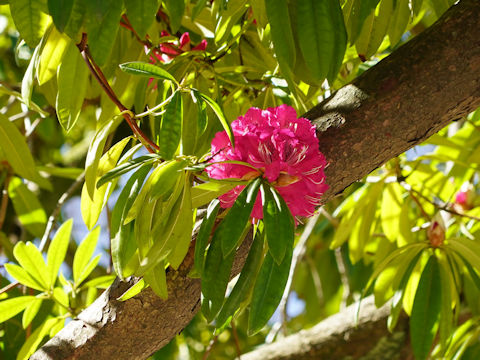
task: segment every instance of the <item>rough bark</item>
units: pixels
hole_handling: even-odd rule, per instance
[[[449,123],[463,117],[480,106],[480,28],[477,23],[480,12],[480,0],[463,0],[457,5],[452,7],[437,23],[390,55],[354,81],[305,115],[317,125],[321,151],[325,154],[330,164],[326,172],[327,179],[330,189],[324,196],[325,203],[342,190],[391,158],[423,141]],[[149,288],[128,301],[120,302],[115,299],[130,285],[117,281],[95,302],[33,355],[32,359],[143,359],[166,344],[188,324],[199,309],[200,281],[186,277],[192,264],[192,257],[190,252],[178,272],[168,272],[169,298],[164,301],[155,296]],[[246,256],[245,246],[238,256],[235,271],[238,272]]]
[[[390,304],[383,305],[379,310],[375,306],[373,296],[363,301],[357,324],[355,320],[356,304],[351,305],[343,311],[326,319],[312,328],[280,339],[276,342],[268,345],[264,345],[253,351],[241,356],[241,360],[303,360],[336,359],[387,360],[406,359],[409,354],[404,352],[408,339],[408,319],[405,315],[401,317],[393,333],[388,332],[386,320],[390,312]]]

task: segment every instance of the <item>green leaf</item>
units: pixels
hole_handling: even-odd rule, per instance
[[[86,93],[88,81],[88,69],[75,44],[72,41],[67,48],[66,53],[59,67],[57,81],[58,87],[58,91],[56,99],[56,109],[58,119],[61,125],[66,132],[70,131],[74,126],[79,118]]]
[[[151,169],[151,164],[144,164],[132,175],[123,188],[112,211],[111,222],[111,244],[112,262],[115,270],[120,278],[124,278],[124,270],[133,254],[135,253],[136,247],[133,234],[133,223],[123,224],[125,218],[138,195],[145,178]]]
[[[116,276],[112,274],[113,275],[108,275],[100,276],[91,280],[90,280],[82,285],[81,289],[87,289],[91,287],[97,288],[100,289],[105,289],[109,287],[113,282],[115,280]]]
[[[285,64],[289,69],[293,69],[295,62],[295,43],[292,31],[292,27],[290,22],[290,18],[287,0],[265,0],[265,4],[267,16],[271,29],[271,36],[277,58],[279,63],[281,62]]]
[[[75,253],[73,261],[73,265],[72,269],[74,282],[77,286],[87,277],[83,274],[88,271],[88,267],[94,252],[100,233],[101,228],[98,226],[88,233],[86,237],[82,240]]]
[[[176,33],[179,29],[181,25],[182,20],[185,9],[185,0],[163,0],[163,4],[169,16],[170,22],[170,28],[172,33]]]
[[[35,351],[40,344],[44,337],[49,333],[50,329],[56,325],[59,321],[63,320],[59,318],[50,318],[42,323],[28,338],[24,343],[17,355],[17,360],[25,360],[29,358]]]
[[[441,293],[436,295],[440,295],[440,310],[438,327],[440,344],[442,348],[445,348],[448,343],[448,339],[453,330],[453,320],[454,316],[453,311],[453,306],[455,302],[452,298],[452,292],[457,292],[457,291],[448,260],[446,256],[438,257],[440,278],[441,282]],[[440,254],[444,255],[444,253]]]
[[[5,115],[0,114],[0,149],[8,160],[8,162],[16,173],[24,178],[35,182],[42,187],[46,188],[50,187],[49,181],[41,177],[35,167],[35,163],[24,137],[13,123],[9,121]]]
[[[21,267],[17,265],[13,264],[8,264],[8,263],[4,265],[8,273],[20,283],[30,288],[41,291],[45,291],[45,286],[41,285],[39,281],[35,279],[25,270]]]
[[[347,25],[349,32],[348,32],[350,44],[354,44],[355,43],[359,35],[364,23],[367,18],[375,9],[380,0],[353,0],[353,3],[350,8],[351,10],[349,16],[346,16],[347,20]]]
[[[209,204],[206,214],[203,219],[198,232],[196,239],[194,258],[195,267],[198,273],[202,274],[205,260],[205,252],[215,221],[217,215],[220,207],[220,201],[216,199]]]
[[[330,70],[334,59],[333,56],[336,55],[335,47],[340,44],[337,43],[336,34],[341,32],[345,33],[345,28],[337,25],[343,25],[343,21],[338,24],[334,24],[332,20],[336,14],[333,12],[341,12],[340,6],[332,6],[333,1],[327,1],[317,2],[314,0],[298,0],[295,4],[296,6],[298,43],[306,64],[315,78],[319,81],[325,79]],[[344,43],[340,45],[343,47],[342,60],[346,45],[346,36],[343,37]]]
[[[30,242],[25,243],[23,242],[18,242],[15,246],[13,251],[15,258],[24,269],[28,272],[30,276],[38,282],[45,290],[49,289],[48,282],[47,271],[47,267],[41,254],[39,250]]]
[[[202,293],[204,297],[202,307],[202,311],[207,320],[210,322],[220,310],[223,304],[226,290],[230,277],[231,270],[235,254],[235,252],[231,252],[228,256],[224,257],[222,251],[222,245],[221,238],[214,236],[218,233],[215,232],[209,247],[205,261],[202,277]],[[204,310],[208,308],[208,312]]]
[[[192,90],[191,93],[193,96],[194,101],[197,105],[198,112],[197,113],[197,135],[199,136],[204,133],[207,128],[208,123],[207,119],[206,106],[205,102],[201,96],[200,95],[198,91]]]
[[[162,68],[158,66],[152,64],[141,62],[128,62],[119,65],[121,70],[127,73],[134,75],[144,76],[166,80],[172,81],[173,83],[178,84],[176,80],[172,75]]]
[[[107,138],[114,129],[119,125],[123,118],[119,117],[111,121],[109,121],[98,128],[94,136],[94,137],[90,143],[85,162],[85,185],[89,195],[92,200],[93,198],[95,189],[95,185],[97,181],[98,173],[98,165],[103,152],[104,148]]]
[[[221,328],[227,321],[230,316],[233,316],[236,311],[240,308],[240,304],[248,298],[254,285],[259,269],[263,259],[263,248],[264,240],[263,233],[257,229],[256,233],[247,258],[237,281],[229,296],[226,300],[216,320],[216,329]]]
[[[39,64],[37,71],[37,76],[39,85],[45,84],[56,75],[58,66],[61,64],[64,57],[65,50],[71,41],[67,36],[62,34],[54,27],[52,27],[41,52]],[[79,55],[78,49],[74,46],[77,53]]]
[[[77,280],[76,284],[81,284],[90,274],[95,268],[98,264],[99,261],[101,257],[101,254],[98,254],[98,255],[91,259],[90,261],[85,267],[79,276]]]
[[[218,237],[221,241],[223,255],[227,256],[235,250],[238,245],[245,227],[250,218],[251,213],[256,200],[258,192],[261,182],[261,178],[257,178],[244,188],[235,201],[233,205],[215,232],[214,237]]]
[[[241,184],[225,181],[227,182],[209,182],[198,185],[192,188],[192,208],[197,208],[208,203],[229,191]]]
[[[42,237],[47,220],[47,216],[36,195],[23,184],[22,180],[17,177],[12,177],[9,184],[8,193],[20,222],[25,228],[29,232],[36,237]]]
[[[177,270],[187,253],[191,242],[193,226],[193,214],[191,206],[191,190],[190,177],[186,175],[184,188],[182,196],[182,201],[179,212],[178,219],[176,226],[178,228],[176,231],[177,237],[176,244],[171,253],[168,254],[167,259],[173,269]]]
[[[174,94],[170,102],[166,106],[165,111],[161,119],[160,127],[156,129],[156,135],[157,143],[160,148],[161,157],[167,160],[172,159],[176,152],[180,143],[183,114],[183,104],[181,94],[178,90]]]
[[[43,299],[39,298],[35,298],[31,303],[27,305],[23,314],[22,319],[22,326],[25,330],[27,328],[38,313],[43,302]]]
[[[168,297],[168,292],[166,278],[165,265],[163,261],[145,273],[143,277],[146,283],[150,286],[157,296],[158,296],[162,299],[166,300]]]
[[[437,331],[442,299],[441,294],[442,288],[441,283],[440,272],[438,262],[435,256],[431,256],[428,261],[422,273],[415,297],[410,320],[410,336],[413,351],[416,359],[420,360],[427,359],[429,354]]]
[[[272,256],[268,252],[266,255],[257,278],[255,284],[252,296],[248,321],[248,334],[252,335],[261,330],[271,317],[275,311],[283,295],[288,278],[292,257],[293,248],[288,248],[281,264],[276,264]]]
[[[116,299],[119,301],[124,301],[129,299],[140,293],[146,286],[146,284],[143,278],[136,283],[132,286],[119,297]]]
[[[99,66],[103,66],[111,53],[120,24],[120,19],[123,8],[123,1],[115,0],[105,0],[101,1],[93,0],[85,0],[86,14],[86,32],[88,35],[88,45],[93,58]]]
[[[248,9],[247,0],[241,0],[239,1],[233,1],[227,2],[225,11],[221,11],[221,15],[218,19],[216,23],[215,32],[214,30],[215,36],[214,40],[216,44],[221,44],[228,40],[233,28],[239,21],[239,20],[245,13]]]
[[[106,204],[109,196],[113,190],[116,182],[106,184],[97,189],[94,186],[93,197],[88,192],[88,184],[86,181],[81,194],[81,211],[83,219],[88,229],[92,229],[99,217],[102,210]],[[95,178],[94,183],[105,174],[116,166],[117,162],[121,155],[124,148],[130,140],[130,137],[126,137],[117,143],[101,157],[98,163],[96,178]]]
[[[475,241],[468,240],[459,238],[455,239],[449,239],[447,246],[452,249],[462,257],[475,269],[480,272],[480,245]]]
[[[10,10],[15,26],[19,32],[21,38],[23,38],[29,47],[33,48],[37,45],[44,34],[49,22],[49,17],[43,11],[46,5],[45,0],[15,0],[10,2]]]
[[[143,167],[152,163],[159,159],[158,155],[154,154],[148,154],[150,155],[141,156],[132,160],[126,162],[116,167],[108,172],[104,175],[97,181],[96,186],[98,188],[107,183],[122,175],[135,169],[138,167]]]
[[[18,297],[12,298],[0,301],[0,323],[1,323],[13,317],[22,311],[28,306],[37,300],[37,298],[33,296],[22,296]]]
[[[390,42],[391,46],[396,45],[400,40],[405,31],[410,20],[410,8],[408,3],[403,1],[397,1],[396,6],[394,12],[390,16],[390,20],[388,32]]]
[[[155,18],[159,5],[159,0],[124,0],[128,19],[140,38],[144,38],[148,30],[152,24]]]
[[[38,171],[47,173],[49,175],[67,179],[75,180],[81,175],[84,170],[82,168],[68,167],[43,166],[37,166]]]
[[[383,193],[381,208],[382,209],[381,213],[382,225],[383,230],[387,238],[392,242],[396,241],[397,239],[400,227],[399,223],[400,219],[400,215],[402,211],[402,205],[403,201],[402,197],[403,191],[401,186],[397,183],[390,183],[385,185]]]
[[[232,145],[233,146],[235,145],[233,133],[229,123],[226,118],[223,111],[222,110],[218,104],[212,99],[208,96],[204,94],[192,89],[192,91],[195,95],[197,93],[211,108],[214,112],[220,121],[229,138]]]
[[[260,187],[262,196],[263,210],[263,220],[265,227],[264,231],[267,240],[269,253],[271,254],[277,264],[280,264],[285,256],[286,250],[293,247],[294,239],[294,232],[295,226],[293,217],[287,205],[282,197],[274,188],[267,184],[262,183]]]
[[[53,22],[58,30],[61,32],[63,32],[70,18],[71,13],[73,8],[74,0],[48,0],[48,9],[49,13],[52,17]]]
[[[83,25],[86,10],[84,4],[83,0],[73,0],[73,7],[69,18],[64,31],[68,36],[76,41],[80,41],[80,31]]]
[[[207,2],[207,0],[198,0],[192,9],[191,20],[194,21],[195,19],[201,12],[205,7]]]
[[[65,258],[69,243],[70,239],[71,232],[73,224],[73,219],[69,219],[61,225],[61,226],[57,231],[49,246],[47,254],[47,274],[49,282],[50,287],[54,286],[60,267],[63,262]]]

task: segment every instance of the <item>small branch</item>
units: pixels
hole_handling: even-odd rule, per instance
[[[57,203],[55,208],[49,218],[44,234],[40,243],[39,247],[40,253],[44,250],[55,222],[60,213],[62,207],[66,201],[76,190],[83,182],[85,177],[85,173],[83,171],[82,174],[78,176],[74,183],[68,188],[66,192],[62,194]]]
[[[4,186],[2,191],[2,195],[0,207],[0,229],[2,229],[5,220],[9,197],[8,192],[8,188],[10,181],[12,175],[10,171],[9,171],[6,177],[4,182]]]
[[[239,342],[238,332],[237,334],[236,326],[234,322],[234,320],[232,320],[231,323],[232,332],[233,336],[238,359],[241,359],[241,354],[242,354]]]
[[[212,350],[214,345],[216,344],[218,337],[219,336],[214,336],[212,340],[210,342],[202,358],[202,360],[207,360],[209,355]]]
[[[83,33],[81,42],[77,45],[90,71],[110,99],[111,99],[121,112],[121,114],[125,119],[135,135],[142,143],[150,153],[154,153],[160,149],[153,141],[146,136],[136,123],[134,119],[135,115],[123,105],[114,92],[108,82],[99,66],[94,61],[89,51],[87,43],[87,35]]]
[[[21,284],[17,281],[18,282],[14,282],[7,285],[1,289],[0,290],[0,295],[7,292],[16,287],[20,285]]]

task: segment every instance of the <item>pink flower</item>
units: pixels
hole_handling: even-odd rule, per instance
[[[185,52],[192,51],[205,51],[207,46],[207,42],[204,38],[197,46],[191,47],[191,42],[190,37],[188,32],[186,32],[181,35],[180,39],[173,42],[167,42],[161,43],[158,47],[158,49],[154,48],[152,52],[153,56],[150,57],[151,62],[154,63],[157,61],[164,63],[170,62],[172,60],[177,56]],[[161,33],[161,37],[171,36],[167,31],[163,30]]]
[[[469,210],[475,207],[476,192],[474,187],[473,184],[469,183],[470,182],[465,182],[461,187],[460,191],[457,192],[455,197],[455,201],[456,205],[460,206],[463,210]]]
[[[235,140],[235,149],[233,149],[225,131],[217,133],[212,142],[211,152],[213,156],[211,162],[230,160],[248,162],[252,167],[236,164],[217,164],[207,167],[206,171],[211,178],[219,179],[236,178],[247,180],[261,176],[274,186],[286,202],[293,216],[311,216],[320,202],[320,197],[329,188],[325,181],[324,169],[327,164],[324,155],[320,152],[315,127],[310,121],[304,118],[298,118],[294,109],[286,104],[273,108],[263,110],[256,108],[249,109],[245,115],[240,117],[231,124]],[[244,186],[239,186],[220,197],[222,207],[226,208],[231,207]],[[261,199],[259,194],[252,213],[253,218],[259,219],[263,218]]]

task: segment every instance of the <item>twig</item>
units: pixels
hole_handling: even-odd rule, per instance
[[[49,218],[44,234],[40,243],[39,247],[40,253],[44,250],[55,222],[60,213],[61,209],[65,202],[76,190],[83,182],[85,177],[85,173],[83,171],[82,174],[78,176],[74,183],[68,188],[66,192],[62,194],[58,201],[56,206]]]
[[[346,268],[345,263],[342,256],[341,247],[339,247],[334,251],[338,269],[340,276],[341,282],[343,287],[342,300],[340,306],[341,311],[347,307],[347,301],[350,294],[350,287],[348,279],[346,272]]]
[[[208,357],[213,348],[213,347],[217,341],[218,337],[218,335],[217,335],[213,337],[213,338],[210,342],[202,358],[202,360],[207,360]]]
[[[112,89],[99,66],[96,64],[91,55],[87,43],[87,35],[83,32],[81,42],[77,45],[90,71],[108,96],[118,108],[137,138],[143,143],[145,147],[150,153],[154,153],[160,149],[153,141],[146,136],[136,123],[134,119],[135,115],[122,104]]]
[[[18,282],[14,282],[7,285],[1,289],[0,290],[0,295],[11,290],[12,289],[20,285],[21,284],[17,281]]]
[[[238,334],[236,328],[236,326],[233,319],[232,318],[231,324],[232,332],[234,340],[234,342],[237,354],[237,358],[240,360],[241,360],[241,354],[242,354],[239,342]]]
[[[9,171],[6,177],[4,182],[4,186],[2,192],[2,197],[0,207],[0,229],[2,229],[5,220],[9,197],[8,192],[8,188],[10,181],[12,175],[10,171]]]

